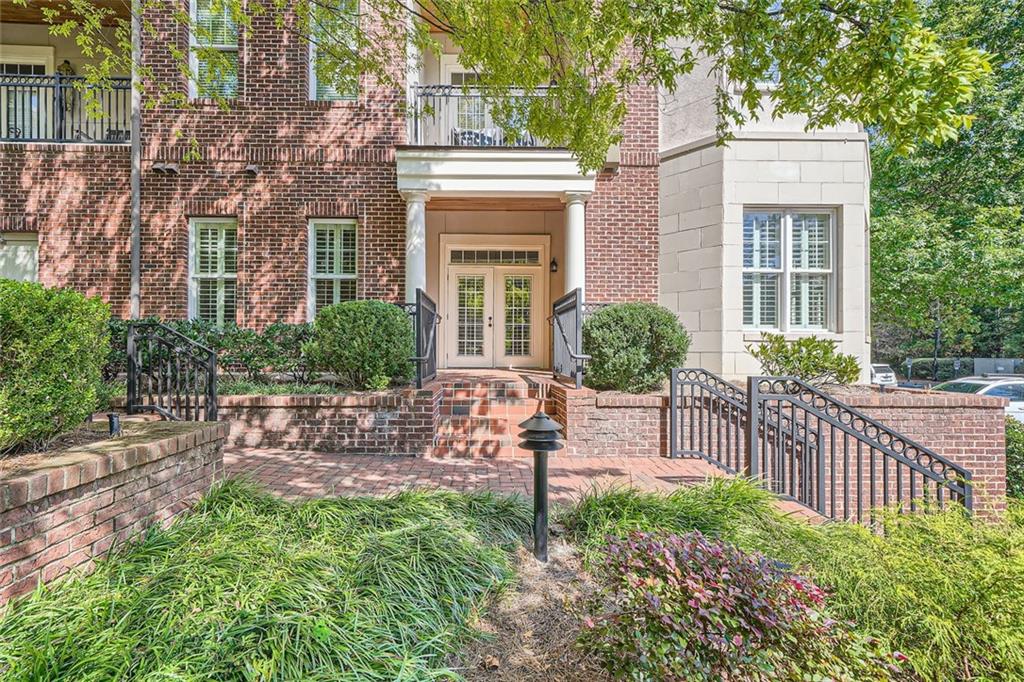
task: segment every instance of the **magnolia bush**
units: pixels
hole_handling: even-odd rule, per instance
[[[790,342],[783,336],[778,334],[764,333],[760,343],[746,346],[749,353],[760,362],[763,372],[770,376],[791,376],[813,385],[848,385],[857,381],[860,376],[861,368],[855,356],[840,353],[837,349],[835,341],[814,336],[801,337]]]

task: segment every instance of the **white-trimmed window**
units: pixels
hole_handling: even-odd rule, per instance
[[[210,321],[219,326],[236,322],[238,249],[237,222],[232,218],[195,218],[190,220],[190,279],[189,318]]]
[[[310,33],[314,38],[309,47],[309,67],[310,99],[317,101],[341,101],[358,99],[358,75],[354,74],[344,83],[337,85],[318,76],[318,67],[323,68],[319,53],[339,59],[349,50],[357,50],[358,46],[355,34],[360,20],[359,13],[359,4],[357,0],[335,0],[333,7],[326,3],[313,5],[310,17]]]
[[[308,315],[312,320],[320,309],[333,304],[356,299],[357,287],[357,234],[356,221],[349,219],[317,219],[309,221],[309,281],[308,294],[309,306]]]
[[[816,209],[773,209],[749,209],[744,212],[743,231],[743,325],[748,328],[774,330],[829,330],[833,328],[834,306],[834,273],[835,215],[833,211]]]
[[[191,0],[191,11],[194,28],[190,35],[190,59],[192,78],[190,89],[191,97],[208,97],[219,96],[232,99],[238,94],[238,29],[226,0]],[[219,53],[220,59],[215,59],[211,52]]]

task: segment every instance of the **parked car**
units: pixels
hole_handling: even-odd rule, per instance
[[[876,385],[885,386],[896,386],[898,382],[895,371],[888,364],[870,364],[871,383]]]
[[[934,390],[958,393],[970,393],[995,397],[1007,398],[1010,402],[1007,408],[1007,414],[1014,417],[1024,423],[1024,375],[986,375],[978,377],[966,377],[942,383],[934,386]]]

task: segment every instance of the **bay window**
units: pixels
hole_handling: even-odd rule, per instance
[[[743,325],[748,328],[785,331],[790,330],[831,330],[833,326],[835,220],[833,211],[809,209],[749,209],[744,212],[743,231]]]
[[[355,300],[357,291],[356,224],[354,220],[319,219],[309,221],[309,285],[308,290],[309,318],[313,319],[321,308],[340,302]]]

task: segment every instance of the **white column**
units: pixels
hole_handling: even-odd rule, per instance
[[[565,206],[564,214],[565,218],[565,257],[564,280],[566,293],[578,288],[585,292],[586,269],[585,204],[590,195],[589,193],[566,193],[564,198]]]
[[[405,300],[410,303],[415,301],[415,295],[417,288],[426,290],[426,233],[425,206],[428,196],[423,192],[410,191],[402,193],[407,203],[406,222],[406,234],[405,249],[406,253],[405,278]]]

